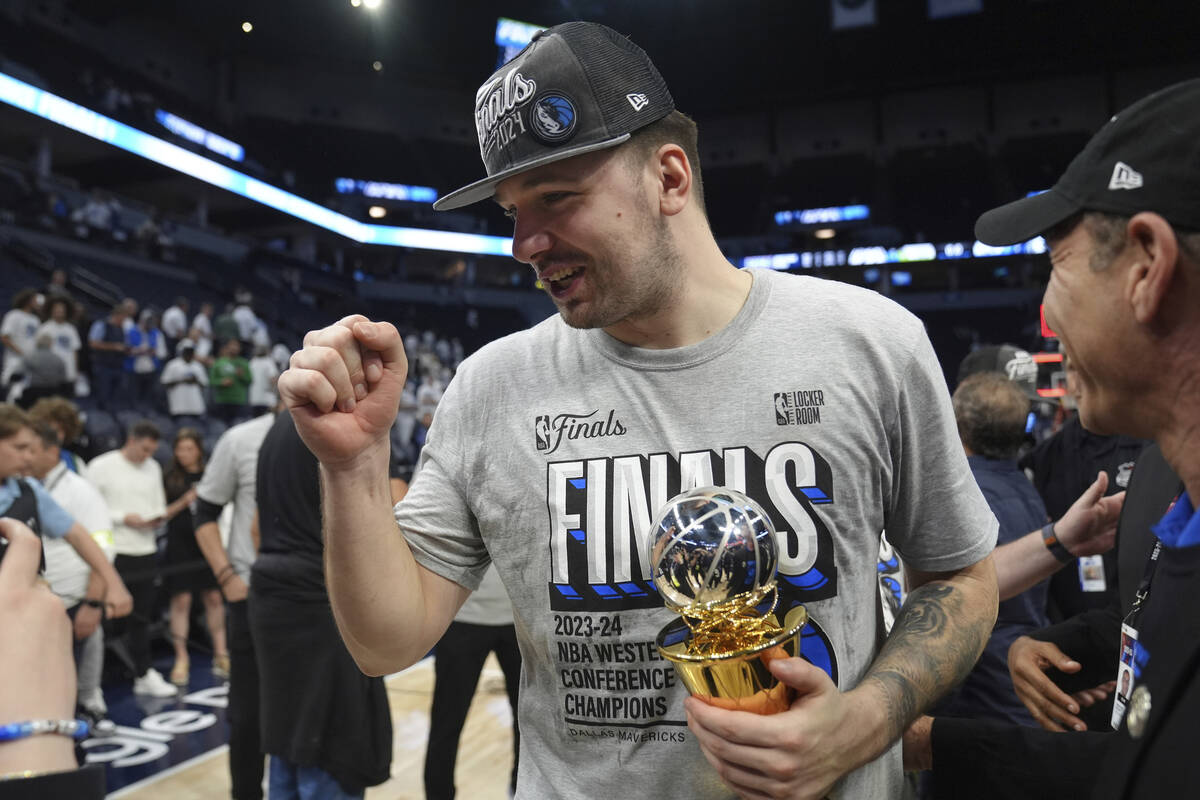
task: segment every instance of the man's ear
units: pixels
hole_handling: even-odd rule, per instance
[[[660,210],[665,216],[672,216],[681,212],[689,203],[692,184],[692,169],[684,150],[676,144],[664,144],[657,150],[655,164]]]
[[[1153,212],[1142,212],[1131,218],[1127,227],[1128,244],[1133,249],[1133,259],[1126,277],[1125,294],[1133,310],[1138,323],[1144,325],[1152,324],[1159,315],[1168,290],[1175,276],[1178,265],[1179,247],[1175,232],[1165,219]]]

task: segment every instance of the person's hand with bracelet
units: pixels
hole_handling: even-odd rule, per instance
[[[0,566],[0,677],[0,780],[40,773],[73,770],[77,767],[71,734],[77,730],[73,718],[77,680],[71,647],[71,625],[60,601],[37,574],[42,550],[40,540],[23,524],[8,518],[0,520],[0,535],[9,541]]]
[[[76,612],[74,619],[74,637],[76,641],[84,640],[97,630],[103,618],[104,600],[96,598],[85,598]]]

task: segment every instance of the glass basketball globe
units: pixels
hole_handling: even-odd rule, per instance
[[[778,560],[778,552],[773,525],[763,508],[742,492],[722,487],[703,487],[685,491],[667,502],[652,525],[648,539],[648,550],[653,582],[667,607],[678,613],[707,609],[741,596],[746,607],[753,607],[774,589]]]

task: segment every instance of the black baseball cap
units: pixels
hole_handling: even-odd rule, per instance
[[[494,73],[477,91],[475,109],[476,128],[487,177],[443,196],[433,204],[436,210],[454,209],[492,197],[496,184],[514,175],[573,156],[614,147],[628,140],[631,133],[668,115],[675,107],[666,83],[644,51],[618,32],[597,23],[570,22],[539,31],[520,53]]]
[[[1144,98],[1112,117],[1074,158],[1058,182],[1046,192],[1001,206],[983,214],[976,222],[975,235],[982,243],[995,246],[1011,245],[1034,238],[1081,211],[1095,211],[1127,216],[1146,211],[1156,212],[1175,226],[1200,231],[1200,78],[1169,86]]]
[[[1026,396],[1035,400],[1042,399],[1037,391],[1038,366],[1029,352],[1010,344],[981,346],[969,353],[960,363],[957,375],[957,383],[961,384],[966,378],[979,373],[990,372],[1002,374],[1019,387]]]

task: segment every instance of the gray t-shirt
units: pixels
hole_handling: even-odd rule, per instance
[[[983,559],[994,547],[997,525],[967,469],[938,363],[919,320],[874,292],[823,280],[758,271],[745,306],[727,327],[699,344],[665,351],[624,346],[600,330],[574,331],[557,317],[490,344],[464,363],[442,399],[421,458],[422,470],[395,515],[420,565],[472,589],[492,560],[509,590],[524,661],[519,716],[522,729],[518,797],[728,798],[731,794],[704,759],[682,712],[685,690],[653,647],[659,629],[674,618],[654,591],[644,545],[650,522],[664,502],[685,488],[721,484],[746,492],[768,510],[780,536],[780,603],[803,602],[811,613],[801,651],[847,691],[858,683],[884,639],[876,577],[880,535],[883,529],[903,561],[923,571],[953,570]],[[898,798],[903,780],[898,745],[878,760],[849,775],[830,794],[835,798]]]
[[[197,495],[204,501],[218,505],[233,503],[233,512],[227,547],[230,562],[237,574],[248,583],[256,552],[251,532],[256,506],[256,483],[258,454],[263,441],[273,424],[275,414],[268,413],[229,428],[219,439],[197,487]]]

